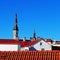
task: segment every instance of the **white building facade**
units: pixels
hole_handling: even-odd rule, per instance
[[[31,47],[35,48],[37,50],[52,50],[52,46],[46,42],[42,40],[40,40],[40,41],[32,46]]]

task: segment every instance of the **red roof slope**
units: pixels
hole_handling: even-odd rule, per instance
[[[22,48],[23,47],[27,47],[35,44],[38,42],[39,42],[39,40],[29,41],[31,40],[27,41],[20,40],[8,39],[0,39],[0,44],[20,44]]]

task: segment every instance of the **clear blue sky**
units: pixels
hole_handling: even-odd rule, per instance
[[[44,38],[49,38],[57,40],[60,40],[60,1],[58,0],[0,0],[0,38],[13,38],[13,31],[14,23],[15,13],[19,14],[18,15],[18,19],[19,33],[19,37],[21,38],[26,37],[28,39],[33,36],[34,28],[36,32],[36,35]]]

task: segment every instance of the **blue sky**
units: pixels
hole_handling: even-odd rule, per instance
[[[33,36],[34,29],[35,29],[36,35],[44,38],[50,38],[56,40],[60,40],[60,1],[58,0],[0,0],[0,38],[11,38],[12,40],[13,36],[13,31],[14,23],[15,13],[19,14],[18,15],[18,19],[19,33],[19,37],[21,38],[26,37],[28,39]]]

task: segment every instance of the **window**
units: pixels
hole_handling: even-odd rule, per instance
[[[44,48],[43,48],[40,50],[44,50]]]
[[[42,45],[42,42],[40,42],[40,45]]]

